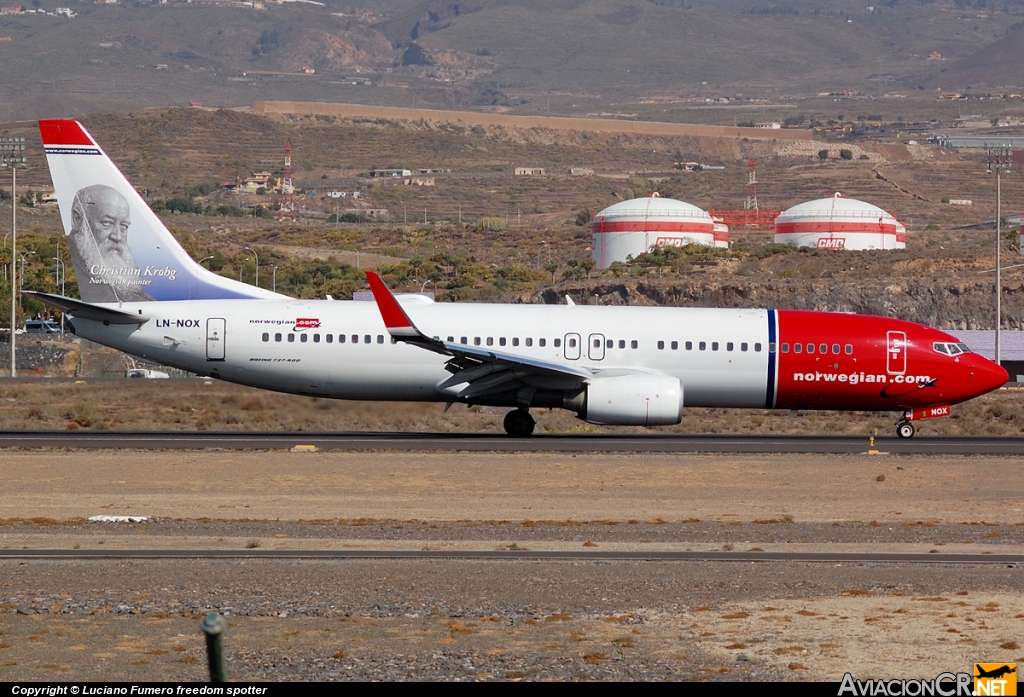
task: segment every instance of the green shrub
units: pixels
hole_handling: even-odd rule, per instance
[[[500,232],[506,230],[507,226],[503,218],[495,216],[481,216],[477,221],[477,231],[482,232],[486,231],[493,232]]]

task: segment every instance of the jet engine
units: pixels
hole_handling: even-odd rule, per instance
[[[578,418],[594,424],[609,425],[639,425],[646,426],[679,424],[683,413],[683,387],[677,378],[658,373],[647,374],[631,374],[596,379],[590,382],[569,407],[577,411]]]

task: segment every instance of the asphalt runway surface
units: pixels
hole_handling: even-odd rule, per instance
[[[1013,567],[1024,562],[1023,554],[920,554],[833,552],[786,552],[670,551],[656,550],[639,552],[619,551],[503,551],[351,550],[207,550],[163,549],[111,550],[22,549],[18,550],[0,550],[0,559],[65,559],[72,560],[185,559],[201,560],[218,559],[296,559],[341,560],[369,559],[384,560],[432,560],[627,561],[765,562],[856,563],[884,563],[893,564],[916,563],[941,564],[1004,564]]]
[[[520,438],[489,434],[382,433],[378,432],[305,433],[287,432],[256,433],[203,431],[5,431],[0,433],[0,448],[106,448],[268,450],[290,449],[297,446],[312,446],[324,450],[465,451],[556,452],[655,452],[855,454],[869,451],[869,440],[862,436],[794,436],[657,434],[649,435],[557,435]],[[874,440],[876,450],[901,454],[1024,455],[1024,437],[938,436],[901,439],[894,436],[878,436]]]

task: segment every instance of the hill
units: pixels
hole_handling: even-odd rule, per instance
[[[1024,86],[1024,72],[1021,68],[1024,64],[1024,25],[998,40],[940,70],[937,75],[931,77],[927,83],[929,87],[947,90],[963,90],[970,89],[981,91],[986,89],[1015,88],[1019,92]]]
[[[54,14],[56,0],[38,0],[39,11],[0,15],[0,121],[201,102],[213,106],[244,106],[256,100],[336,101],[397,106],[428,105],[503,108],[525,113],[583,114],[603,110],[634,112],[642,102],[672,105],[708,98],[740,99],[752,108],[793,97],[852,88],[873,99],[892,89],[916,89],[941,70],[997,41],[990,58],[1007,71],[1020,64],[1005,37],[1024,18],[1024,0],[979,0],[968,5],[962,0],[884,3],[853,8],[843,0],[797,0],[759,5],[737,0],[517,0],[362,0],[357,7],[330,0],[323,5],[301,3],[238,5],[177,2],[75,6],[73,19]],[[725,124],[735,120],[730,112],[716,114]],[[945,60],[926,60],[935,52]]]

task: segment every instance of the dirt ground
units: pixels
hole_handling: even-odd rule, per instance
[[[316,520],[322,519],[521,520],[734,520],[743,522],[784,517],[801,523],[855,521],[960,523],[986,521],[1024,525],[1024,504],[1006,479],[1021,462],[1017,457],[814,455],[745,455],[637,453],[444,453],[167,451],[53,451],[8,451],[3,454],[4,495],[0,501],[0,519],[44,517],[61,520],[103,514],[195,519]]]
[[[933,677],[941,671],[967,671],[975,661],[1024,661],[1018,638],[1024,607],[1020,569],[1012,565],[595,562],[323,561],[34,561],[0,561],[0,680],[203,679],[203,648],[196,620],[212,609],[228,614],[232,676],[242,679],[839,680],[847,670],[859,678]],[[0,498],[0,546],[7,548],[109,548],[674,549],[1020,553],[1024,550],[1024,507],[1012,482],[1019,457],[775,455],[266,452],[16,451],[2,453],[4,496]],[[124,525],[85,522],[97,514],[151,516],[150,523]]]

